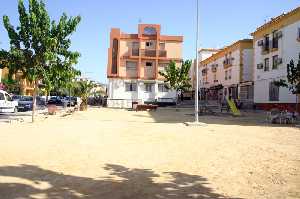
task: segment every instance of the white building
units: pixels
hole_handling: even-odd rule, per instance
[[[288,88],[278,87],[273,82],[282,79],[286,79],[287,73],[287,64],[292,60],[297,63],[300,50],[300,6],[294,10],[286,14],[283,14],[273,19],[260,27],[252,34],[254,39],[254,93],[254,102],[259,108],[268,109],[275,107],[279,104],[282,106],[289,106],[294,108],[296,101],[296,96],[291,93]]]
[[[159,75],[159,71],[164,71],[170,62],[173,61],[179,66],[182,61],[182,48],[183,36],[169,36],[160,34],[161,30],[160,25],[154,24],[139,24],[137,34],[130,34],[122,33],[120,29],[112,28],[110,35],[110,47],[108,50],[108,65],[107,69],[108,85],[108,107],[128,108],[132,107],[132,102],[144,103],[158,101],[174,102],[176,98],[176,92],[168,89],[165,86],[163,77]]]
[[[201,100],[217,100],[221,101],[226,97],[231,97],[234,99],[239,99],[247,103],[253,103],[253,81],[252,83],[253,75],[252,71],[253,65],[253,46],[252,48],[253,41],[250,39],[245,39],[236,42],[233,44],[220,50],[216,53],[210,56],[206,59],[200,62],[199,79],[199,83],[201,90]]]
[[[198,61],[200,62],[208,58],[219,51],[219,49],[203,48],[198,51]],[[189,75],[191,79],[192,85],[192,89],[195,90],[196,86],[196,70],[195,72],[196,66],[196,60],[194,60],[194,61],[191,68],[189,72]]]

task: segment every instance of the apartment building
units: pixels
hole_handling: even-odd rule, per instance
[[[200,91],[200,95],[202,100],[217,100],[221,101],[226,97],[231,97],[234,99],[239,99],[247,103],[251,104],[253,101],[253,75],[252,71],[253,65],[253,43],[252,39],[243,39],[245,40],[240,40],[222,49],[200,62],[199,79]]]
[[[257,107],[264,109],[270,109],[279,105],[295,107],[296,100],[296,96],[291,93],[288,89],[289,88],[277,87],[274,82],[281,79],[286,79],[287,75],[287,65],[292,59],[297,63],[300,50],[300,7],[299,7],[289,12],[272,19],[257,29],[252,34],[253,38],[254,54],[254,101]]]
[[[32,97],[34,89],[33,87],[33,84],[31,83],[27,80],[22,78],[22,73],[18,73],[13,76],[13,78],[18,81],[19,81],[20,85],[20,91],[22,95],[31,95]],[[2,71],[0,68],[0,75],[1,79],[6,78],[7,78],[8,74],[8,70],[7,68],[3,68]]]
[[[200,62],[208,58],[219,51],[219,49],[205,48],[198,50],[198,59],[199,59],[198,61]],[[189,75],[191,79],[192,85],[192,90],[195,91],[196,87],[196,70],[195,72],[196,66],[196,60],[194,60],[193,63],[193,68],[192,66],[189,72]]]
[[[182,61],[182,50],[183,36],[177,36],[161,35],[161,26],[157,24],[138,24],[138,34],[131,34],[123,33],[120,29],[116,28],[111,29],[110,36],[110,46],[108,50],[108,65],[107,69],[108,87],[108,106],[126,108],[131,107],[132,102],[137,102],[142,103],[163,100],[172,100],[176,98],[176,92],[170,90],[165,87],[164,80],[159,74],[159,71],[164,71],[172,59],[179,65]]]

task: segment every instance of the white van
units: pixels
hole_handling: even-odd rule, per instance
[[[18,103],[17,101],[13,101],[11,97],[6,91],[0,90],[0,113],[16,113],[18,109]]]

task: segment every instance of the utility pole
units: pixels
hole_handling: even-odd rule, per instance
[[[196,17],[197,17],[196,22],[197,23],[196,26],[197,26],[196,31],[196,71],[196,81],[195,98],[195,122],[198,123],[199,121],[199,104],[198,100],[199,96],[199,64],[198,49],[199,31],[199,0],[195,0],[197,1],[197,5],[196,12],[197,10]]]

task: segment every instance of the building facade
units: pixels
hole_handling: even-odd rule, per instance
[[[19,82],[20,88],[20,93],[23,95],[28,95],[32,96],[33,94],[34,88],[32,83],[31,83],[27,80],[22,78],[22,73],[18,73],[14,75],[13,78]],[[0,75],[1,79],[3,79],[8,77],[8,70],[7,68],[3,68],[2,71],[0,68]],[[0,81],[1,83],[1,80]]]
[[[198,61],[200,62],[210,57],[214,54],[218,52],[220,50],[216,49],[208,48],[203,48],[198,51]],[[194,59],[193,64],[189,72],[189,75],[191,79],[192,85],[192,90],[195,91],[196,87],[196,70],[195,72],[196,66],[196,59],[195,61]]]
[[[287,64],[292,60],[297,63],[300,51],[300,6],[291,12],[278,16],[260,27],[252,34],[253,38],[254,54],[254,68],[253,66],[254,74],[254,103],[260,108],[265,109],[269,109],[280,106],[289,106],[294,109],[296,101],[296,95],[294,95],[286,88],[276,86],[275,81],[287,78]]]
[[[138,24],[138,34],[130,34],[122,33],[120,29],[115,28],[111,29],[110,36],[110,46],[108,50],[108,65],[107,69],[108,87],[108,107],[114,107],[127,108],[131,107],[132,102],[137,102],[142,103],[163,100],[172,100],[176,98],[176,92],[167,89],[164,84],[164,79],[159,75],[159,71],[164,71],[170,62],[171,61],[175,61],[178,66],[182,63],[182,50],[183,36],[175,36],[161,35],[161,26],[156,24]]]
[[[202,100],[216,100],[221,101],[229,97],[243,101],[245,104],[249,104],[253,103],[253,58],[253,41],[250,39],[245,39],[236,42],[233,44],[220,50],[219,51],[200,62],[199,77],[200,92],[200,96]]]

